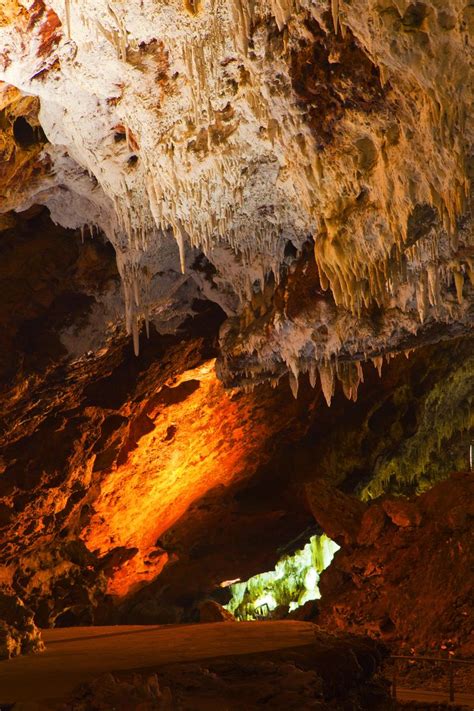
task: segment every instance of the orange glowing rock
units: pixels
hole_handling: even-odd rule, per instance
[[[125,462],[109,472],[94,503],[95,512],[82,535],[88,548],[103,555],[116,548],[135,549],[131,556],[113,572],[107,592],[122,596],[156,577],[168,561],[168,554],[157,547],[157,539],[179,519],[193,502],[218,485],[227,486],[254,467],[255,452],[263,446],[270,433],[270,426],[251,417],[254,404],[251,397],[228,395],[214,373],[214,361],[209,361],[202,366],[186,372],[171,384],[163,388],[147,402],[142,412],[154,426],[141,437],[136,448],[129,453]]]

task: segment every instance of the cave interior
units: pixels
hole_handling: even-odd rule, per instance
[[[2,0],[0,21],[0,711],[144,711],[370,710],[472,708],[474,704],[474,418],[474,249],[472,212],[474,4],[464,0],[96,0]]]

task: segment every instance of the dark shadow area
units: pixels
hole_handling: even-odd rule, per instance
[[[16,144],[22,148],[27,149],[39,143],[45,143],[47,140],[43,130],[40,126],[33,127],[22,115],[21,117],[16,118],[13,124],[13,133]]]

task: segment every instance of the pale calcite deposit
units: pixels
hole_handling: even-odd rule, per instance
[[[0,210],[22,209],[36,202],[48,205],[54,220],[69,228],[99,228],[114,245],[125,294],[127,329],[134,334],[136,350],[142,320],[153,318],[157,297],[151,285],[156,275],[169,269],[188,271],[202,293],[222,305],[227,314],[239,315],[240,344],[223,336],[223,376],[230,384],[234,358],[258,358],[276,378],[289,368],[296,393],[298,372],[320,370],[324,391],[330,400],[338,355],[355,361],[402,348],[428,325],[470,327],[469,303],[473,276],[472,225],[468,220],[469,164],[473,7],[465,0],[330,0],[167,0],[80,0],[9,0],[0,11],[0,79],[5,83],[2,94],[17,90],[40,101],[39,120],[48,141],[41,153],[38,178],[4,185]],[[306,300],[297,319],[278,311],[264,329],[256,322],[245,336],[245,307],[272,282],[275,289],[308,240],[313,240],[319,283],[326,299]],[[192,267],[198,253],[203,253],[216,269],[212,286]],[[343,377],[348,394],[353,397],[362,372],[359,364]],[[174,255],[168,254],[171,234],[178,244]],[[329,338],[319,337],[321,324],[329,331]],[[374,325],[374,309],[381,313]]]

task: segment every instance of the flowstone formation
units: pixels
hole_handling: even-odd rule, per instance
[[[155,320],[161,308],[156,291],[169,262],[170,238],[176,240],[173,283],[182,283],[177,260],[205,296],[219,303],[232,319],[223,332],[219,373],[229,386],[277,378],[289,370],[295,394],[299,372],[309,372],[314,383],[318,369],[329,402],[335,377],[341,379],[348,395],[354,399],[362,374],[361,360],[412,347],[417,338],[433,339],[468,330],[473,268],[468,211],[471,88],[469,81],[473,8],[463,0],[416,2],[405,0],[275,0],[271,2],[239,0],[174,1],[167,3],[58,0],[27,2],[11,0],[0,10],[0,77],[3,83],[2,139],[15,169],[4,181],[1,211],[24,209],[35,202],[47,205],[54,220],[66,227],[102,231],[114,246],[125,295],[126,326],[133,334],[137,351],[141,323]],[[31,132],[29,148],[18,134]]]

